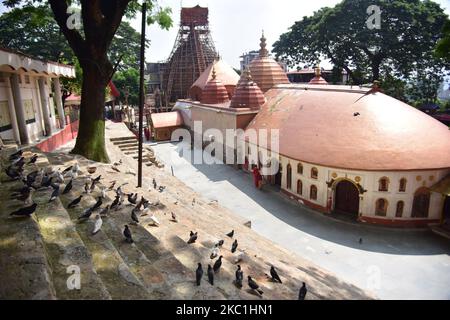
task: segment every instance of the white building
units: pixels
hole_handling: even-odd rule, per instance
[[[64,128],[65,122],[61,93],[60,77],[75,78],[75,69],[71,66],[49,61],[46,61],[4,48],[0,48],[0,138],[13,140],[19,144],[27,144],[35,142],[46,136],[50,136],[58,130]]]

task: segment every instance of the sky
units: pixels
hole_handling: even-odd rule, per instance
[[[162,61],[167,59],[174,45],[179,25],[181,5],[185,7],[192,7],[198,4],[209,8],[209,19],[211,32],[216,48],[223,60],[235,68],[239,68],[240,56],[245,52],[258,49],[262,30],[263,30],[267,39],[267,49],[272,50],[272,44],[296,22],[304,16],[312,15],[316,11],[322,7],[327,6],[331,7],[337,4],[341,0],[207,0],[157,0],[162,7],[172,7],[173,26],[169,31],[161,30],[156,24],[147,28],[146,37],[152,42],[146,53],[146,62],[155,62]],[[446,13],[450,15],[450,0],[434,0],[444,8]],[[136,18],[130,22],[134,28],[140,29],[140,18]],[[322,62],[323,68],[330,65],[326,62]]]

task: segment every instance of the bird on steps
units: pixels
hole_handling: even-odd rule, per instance
[[[235,273],[235,283],[238,288],[242,288],[243,276],[243,272],[240,265],[237,265],[237,269]]]
[[[38,159],[38,155],[36,154],[34,154],[30,159],[28,163],[29,164],[34,164],[37,160]]]
[[[201,279],[203,275],[203,271],[201,263],[198,263],[198,268],[196,270],[196,282],[197,286],[200,286]]]
[[[134,242],[132,238],[131,230],[129,229],[128,225],[123,226],[125,227],[123,231],[123,234],[125,238],[125,241],[129,243],[133,243]]]
[[[112,203],[110,207],[111,211],[113,209],[117,209],[120,201],[120,197],[118,194],[115,198],[115,199]]]
[[[137,193],[130,193],[132,194],[128,194],[127,198],[128,202],[134,205],[138,204],[137,203],[137,199],[138,195]]]
[[[302,286],[299,291],[299,298],[297,299],[301,300],[304,300],[307,293],[307,290],[305,282],[304,283],[303,281]]]
[[[76,198],[72,201],[69,203],[68,208],[70,208],[74,207],[79,204],[83,196],[84,195],[80,195],[80,196]]]
[[[62,174],[65,174],[72,170],[73,166],[74,165],[72,165],[68,167],[62,171]]]
[[[101,207],[102,203],[103,203],[102,198],[100,195],[97,199],[97,201],[92,208],[93,211]]]
[[[171,212],[171,215],[172,219],[170,219],[174,222],[178,222],[176,214],[173,212]]]
[[[54,189],[54,191],[53,191],[49,200],[49,202],[51,202],[55,200],[59,195],[60,188],[59,185],[56,185],[52,186]]]
[[[102,226],[103,221],[102,220],[100,215],[97,215],[96,218],[93,231],[92,234],[93,235],[94,235],[99,232]]]
[[[137,212],[136,208],[132,208],[134,209],[131,212],[131,218],[135,223],[139,223],[139,218],[138,220]]]
[[[233,230],[225,235],[229,236],[227,237],[233,238],[234,234],[234,230]]]
[[[270,273],[271,277],[274,282],[277,282],[282,283],[282,282],[277,272],[274,267],[275,266],[271,266]]]
[[[219,257],[214,264],[213,269],[215,273],[219,272],[222,264],[222,258],[223,256],[222,255],[220,256]]]
[[[107,216],[108,213],[110,208],[110,205],[106,205],[108,206],[104,206],[106,207],[102,209],[99,214],[101,215],[99,216]]]
[[[100,188],[101,194],[101,198],[104,199],[106,198],[106,187],[102,187]]]
[[[19,149],[18,151],[14,153],[9,156],[9,160],[11,161],[22,156],[23,152],[23,150]]]
[[[238,244],[237,239],[235,239],[232,245],[231,251],[233,254],[236,250],[238,246]]]
[[[216,245],[216,246],[221,247],[222,247],[223,243],[224,245],[224,239],[223,241],[222,239],[218,241]]]
[[[71,191],[73,184],[73,179],[71,179],[67,185],[65,187],[62,194],[65,194]]]
[[[198,236],[198,232],[193,233],[191,230],[190,235],[190,237],[188,241],[186,242],[189,244],[195,243],[196,239],[197,241]]]
[[[154,179],[153,177],[152,182],[154,189],[158,188],[157,187],[157,184],[155,178]]]
[[[207,272],[208,276],[208,280],[211,285],[214,285],[214,272],[210,264],[208,264],[208,270]]]
[[[159,221],[153,213],[150,217],[150,224],[155,226],[159,226],[160,225]]]
[[[83,213],[82,215],[78,217],[78,220],[84,220],[82,221],[89,219],[92,214],[92,208],[87,208]]]
[[[259,290],[259,285],[250,277],[252,276],[248,276],[248,284],[251,289],[255,291],[261,295],[263,294],[263,292],[260,288]]]
[[[17,210],[11,213],[10,212],[10,216],[20,216],[25,217],[23,216],[28,216],[28,217],[35,212],[37,205],[38,204],[34,203],[33,204],[27,207],[24,207]]]
[[[220,250],[218,246],[217,247],[217,243],[212,249],[210,257],[210,259],[214,259],[220,254]]]

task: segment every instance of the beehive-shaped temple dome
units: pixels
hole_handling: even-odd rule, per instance
[[[217,104],[224,103],[229,101],[228,93],[226,88],[221,81],[217,79],[215,69],[213,69],[212,75],[212,79],[208,81],[206,85],[203,90],[201,100],[200,102],[206,104]]]
[[[252,79],[250,72],[247,68],[243,73],[240,80],[237,88],[235,94],[232,99],[230,105],[231,108],[245,108],[258,109],[264,104],[266,100],[263,93],[256,83]]]
[[[315,71],[315,77],[310,80],[309,84],[322,85],[327,85],[328,83],[325,79],[321,77],[321,70],[319,66],[316,66]]]
[[[252,61],[249,66],[252,78],[256,82],[259,87],[264,93],[270,89],[275,85],[280,84],[285,84],[289,83],[289,81],[286,74],[280,65],[273,59],[268,55],[268,51],[266,48],[266,39],[263,32],[261,39],[260,47],[259,56]]]

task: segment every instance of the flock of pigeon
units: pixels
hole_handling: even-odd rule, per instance
[[[24,167],[35,163],[38,158],[36,153],[26,162],[21,149],[9,156],[10,164],[4,171],[12,180],[19,180],[23,183],[23,187],[12,191],[12,198],[22,201],[27,205],[13,212],[9,216],[30,217],[35,211],[38,205],[32,201],[32,191],[51,187],[53,191],[50,196],[49,202],[54,201],[61,194],[67,194],[73,189],[73,179],[77,179],[80,169],[78,162],[61,171],[50,167],[35,170],[24,176]],[[93,236],[100,231],[103,223],[102,217],[106,217],[111,210],[118,210],[127,198],[128,203],[134,206],[131,212],[132,223],[139,224],[139,217],[150,214],[150,221],[154,225],[159,227],[160,223],[155,215],[149,211],[150,207],[160,205],[159,201],[152,203],[142,196],[138,202],[138,193],[126,193],[121,189],[126,183],[116,186],[117,181],[112,181],[109,187],[98,187],[101,193],[94,205],[84,210],[78,218],[79,222],[87,221],[95,211],[100,210],[95,217],[94,227],[92,231]],[[217,259],[212,266],[208,264],[207,274],[209,283],[214,286],[214,277],[221,269],[223,256],[219,254],[225,240],[219,240],[212,249],[210,259]],[[79,205],[84,194],[88,194],[94,191],[101,179],[101,175],[95,178],[88,177],[82,193],[68,204],[69,209]],[[244,276],[240,265],[237,265],[234,283],[237,288],[242,288]],[[248,274],[247,279],[249,288],[262,297],[263,292],[255,280]],[[270,277],[273,282],[282,284],[282,281],[275,268],[271,265],[270,272]],[[125,224],[123,234],[126,242],[130,243],[134,242],[129,226]],[[200,262],[196,270],[196,285],[200,286],[204,271]],[[102,208],[103,201],[106,197],[106,193],[111,191],[115,192],[115,199],[109,204]],[[306,284],[303,282],[298,295],[298,300],[304,300],[307,293]],[[187,243],[192,244],[198,240],[198,232],[191,231]],[[161,192],[165,191],[165,186],[158,186],[154,177],[152,183],[154,188]],[[235,238],[231,246],[231,253],[235,253],[239,243]],[[178,222],[176,214],[171,211],[171,221]],[[225,235],[230,238],[234,238],[234,230]],[[69,182],[65,183],[65,178],[70,178]],[[61,184],[66,185],[61,192]],[[193,207],[195,203],[195,197],[192,202]],[[114,163],[115,168],[120,163]]]

